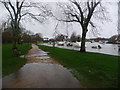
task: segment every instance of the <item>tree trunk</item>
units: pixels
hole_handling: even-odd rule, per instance
[[[16,49],[17,47],[17,43],[18,33],[18,29],[17,22],[15,20],[13,27],[12,26],[13,32],[13,49]]]
[[[13,40],[13,49],[16,49],[17,48],[17,44],[15,40]]]
[[[17,46],[16,33],[14,29],[13,32],[13,49],[16,49],[17,47]]]
[[[85,44],[86,40],[86,37],[87,29],[84,29],[83,27],[82,38],[81,45],[80,52],[86,52]]]

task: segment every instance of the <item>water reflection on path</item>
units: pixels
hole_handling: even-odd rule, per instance
[[[73,77],[71,73],[67,69],[62,66],[57,62],[48,56],[47,53],[39,49],[38,48],[36,45],[32,45],[33,48],[31,49],[26,57],[28,60],[27,64],[23,66],[20,70],[15,73],[5,77],[4,79],[3,77],[3,88],[78,88],[82,87],[77,79]]]

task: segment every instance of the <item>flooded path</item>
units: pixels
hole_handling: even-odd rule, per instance
[[[74,77],[72,75],[67,69],[62,66],[56,61],[52,59],[52,58],[48,56],[47,52],[45,52],[40,49],[35,45],[33,43],[32,48],[26,56],[25,56],[27,59],[28,60],[26,65],[25,65],[18,71],[10,75],[3,78],[3,88],[80,88],[82,87],[77,79]]]

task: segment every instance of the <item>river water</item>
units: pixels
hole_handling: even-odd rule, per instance
[[[86,51],[90,52],[94,52],[106,54],[113,55],[120,56],[120,51],[118,49],[118,44],[102,44],[95,42],[94,43],[86,42]],[[70,49],[74,50],[78,50],[81,48],[72,47],[74,46],[70,47],[65,46],[67,45],[61,46],[56,45],[56,47]],[[103,48],[100,49],[96,48],[91,48],[92,46],[96,46],[99,45]],[[45,44],[41,44],[44,45],[51,46],[53,45],[47,44],[43,43]],[[80,44],[80,43],[79,42],[79,44]]]

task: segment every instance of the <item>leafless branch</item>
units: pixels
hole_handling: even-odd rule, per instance
[[[83,12],[79,4],[75,1],[71,2],[74,4],[75,4],[80,12],[81,16],[81,24],[83,24],[84,17]]]

